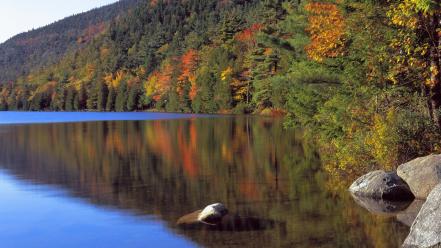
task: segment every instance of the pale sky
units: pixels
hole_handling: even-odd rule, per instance
[[[15,35],[36,28],[41,27],[68,16],[86,11],[98,7],[112,3],[118,0],[0,0],[0,44]]]

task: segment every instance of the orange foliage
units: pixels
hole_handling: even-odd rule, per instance
[[[197,136],[189,136],[190,140],[187,142],[186,136],[184,131],[182,126],[180,126],[178,130],[178,144],[180,153],[182,158],[183,168],[186,173],[191,177],[196,177],[198,174],[198,168],[196,156],[197,152],[197,147],[193,144],[195,144],[196,140],[192,140],[192,138],[197,138]],[[194,123],[190,124],[194,126]]]
[[[173,70],[171,63],[167,63],[163,68],[161,71],[154,71],[150,77],[151,83],[153,83],[154,92],[152,93],[154,94],[153,98],[155,101],[159,101],[164,94],[168,91],[171,85],[172,74]]]
[[[263,25],[259,23],[255,23],[257,24],[254,24],[250,27],[237,34],[235,38],[238,41],[246,43],[255,43],[255,34],[261,30],[263,26]]]
[[[178,79],[179,83],[178,84],[178,89],[177,89],[180,96],[184,95],[183,94],[183,90],[185,86],[185,84],[190,83],[191,85],[189,95],[190,99],[193,100],[196,96],[198,89],[196,83],[196,78],[195,73],[197,69],[199,62],[199,56],[198,51],[197,51],[193,49],[189,49],[181,58],[181,74]]]
[[[333,58],[343,54],[344,39],[345,31],[345,22],[341,13],[336,4],[330,3],[323,3],[313,2],[306,5],[305,8],[310,14],[308,19],[309,23],[307,30],[310,34],[311,42],[306,48],[307,53],[310,58],[319,62],[326,58]]]

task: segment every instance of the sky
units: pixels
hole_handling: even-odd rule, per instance
[[[31,30],[31,29],[41,27],[74,14],[80,13],[91,9],[112,3],[117,2],[117,0],[0,0],[0,43],[3,42],[17,34]]]

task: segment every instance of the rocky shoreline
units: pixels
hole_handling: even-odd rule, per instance
[[[429,155],[429,156],[418,158],[399,166],[396,171],[388,172],[379,170],[371,172],[359,178],[350,186],[349,190],[358,204],[362,206],[371,212],[396,215],[397,220],[411,227],[410,232],[402,247],[423,248],[441,247],[441,155]]]

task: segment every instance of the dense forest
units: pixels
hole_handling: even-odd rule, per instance
[[[142,111],[149,110],[203,113],[242,113],[287,114],[286,126],[302,126],[306,131],[306,135],[318,141],[329,160],[325,166],[336,175],[358,173],[380,167],[387,169],[416,156],[440,150],[440,107],[441,103],[440,32],[441,7],[439,1],[419,0],[344,0],[340,1],[284,0],[157,0],[140,1],[136,8],[122,12],[98,29],[90,28],[86,38],[76,37],[77,49],[68,50],[49,66],[31,66],[28,73],[0,64],[6,75],[19,75],[14,78],[7,76],[0,89],[0,110],[63,111]]]
[[[125,0],[112,5],[107,6],[69,17],[44,27],[20,34],[12,38],[0,45],[0,82],[14,81],[17,77],[27,75],[33,70],[39,69],[57,63],[66,53],[77,50],[96,36],[104,32],[110,21],[125,13],[136,6],[142,0]]]

